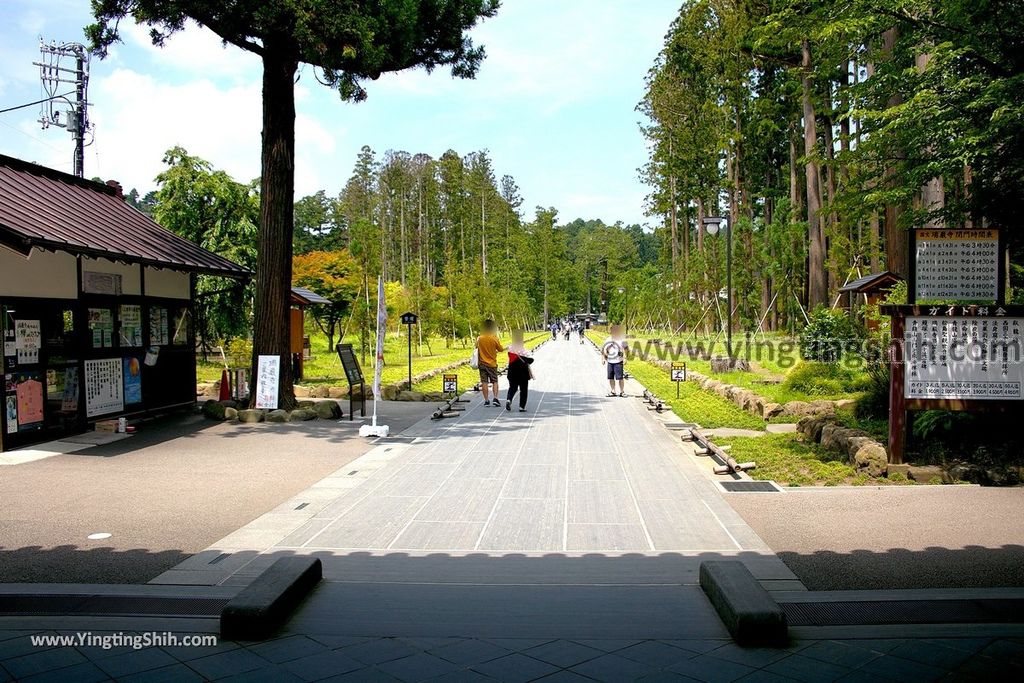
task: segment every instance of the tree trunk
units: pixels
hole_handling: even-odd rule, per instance
[[[268,38],[264,44],[263,67],[263,130],[262,135],[260,220],[256,274],[252,369],[255,374],[258,370],[258,357],[262,355],[278,356],[280,360],[278,399],[280,408],[291,409],[295,404],[290,346],[290,290],[291,286],[294,197],[295,122],[294,81],[298,63],[293,45],[286,39]]]
[[[899,218],[902,212],[902,207],[895,205],[886,205],[884,219],[884,230],[886,254],[886,269],[904,278],[909,276],[909,237],[908,232],[899,226]],[[884,59],[893,59],[893,53],[898,37],[898,29],[894,27],[884,32],[882,37]],[[894,172],[893,167],[887,167],[883,173],[887,185],[891,185]],[[896,93],[887,103],[889,107],[897,106],[902,103],[902,97]],[[897,159],[901,157],[900,150],[893,150]]]
[[[809,307],[814,307],[827,301],[827,285],[825,269],[825,243],[820,214],[821,204],[818,164],[813,158],[817,142],[816,115],[811,96],[811,81],[812,65],[809,41],[805,39],[802,43],[802,95],[803,103],[805,170],[807,197],[807,209],[809,248]]]

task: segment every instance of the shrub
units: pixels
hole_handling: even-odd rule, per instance
[[[837,363],[831,363],[811,361],[805,361],[794,367],[787,375],[783,383],[784,388],[812,396],[833,396],[853,393],[864,390],[867,386],[868,380],[863,374],[856,372]]]
[[[842,359],[844,350],[853,348],[862,331],[844,310],[831,310],[823,306],[818,306],[811,314],[809,322],[801,332],[799,339],[801,355],[805,360],[828,362],[836,362]]]
[[[884,362],[872,362],[867,364],[866,371],[866,378],[864,382],[864,393],[858,399],[854,407],[854,415],[859,419],[884,419],[888,417],[889,411],[890,369],[888,364]]]

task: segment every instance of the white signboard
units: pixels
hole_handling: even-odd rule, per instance
[[[123,392],[123,371],[121,358],[93,360],[84,360],[84,379],[86,406],[86,416],[91,417],[123,411],[124,407]]]
[[[15,345],[18,364],[35,364],[39,362],[39,351],[41,344],[41,329],[39,320],[15,320]]]
[[[442,389],[443,393],[447,393],[452,394],[457,393],[458,381],[458,374],[443,374],[443,385]]]
[[[676,364],[674,363],[671,367],[670,371],[671,379],[672,381],[679,382],[685,381],[686,370],[684,364]]]
[[[280,362],[280,357],[272,355],[259,355],[258,360],[258,365],[256,385],[256,401],[255,408],[260,409],[269,409],[273,410],[278,408],[278,393]]]
[[[904,336],[906,368],[905,379],[905,398],[929,399],[1020,400],[1024,395],[1024,365],[1022,335],[1024,318],[951,316],[946,317],[907,316]]]
[[[970,230],[918,229],[916,235],[916,254],[915,287],[917,300],[995,301],[998,297],[999,261],[998,230]]]

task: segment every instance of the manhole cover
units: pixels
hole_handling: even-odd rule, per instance
[[[725,481],[717,483],[727,492],[780,492],[781,490],[774,482],[768,481]]]

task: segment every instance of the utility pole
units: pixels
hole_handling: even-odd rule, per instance
[[[75,145],[73,160],[74,174],[79,177],[84,177],[84,149],[87,145],[86,136],[91,130],[88,114],[89,51],[80,43],[57,43],[53,40],[48,44],[40,40],[41,61],[32,63],[39,67],[42,87],[49,98],[42,103],[39,121],[44,129],[53,126],[66,128],[73,138]],[[62,84],[74,85],[74,91],[65,93],[58,92],[63,88]],[[62,121],[59,107],[61,102],[69,106]],[[62,66],[62,60],[68,58],[74,59],[74,67]]]

